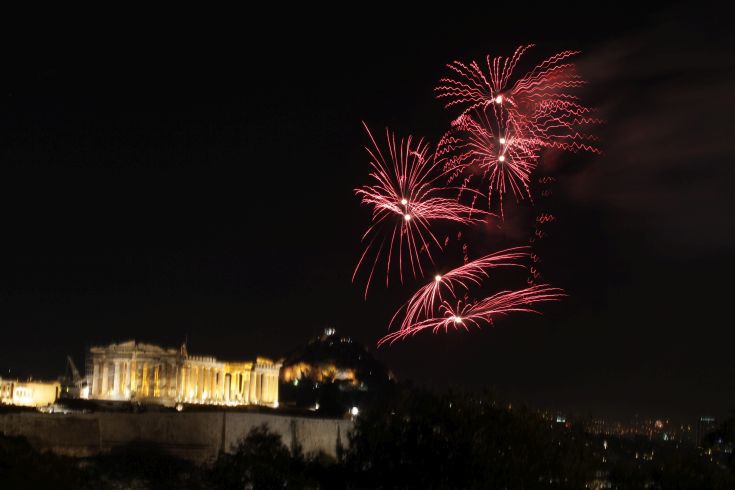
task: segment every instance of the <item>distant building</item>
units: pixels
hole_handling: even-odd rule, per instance
[[[276,407],[279,402],[278,380],[281,364],[260,356],[254,361],[224,362],[212,357],[190,356],[184,344],[179,349],[164,347],[131,341],[90,348],[87,364],[87,389],[83,396],[90,399],[105,400],[133,400],[172,406],[178,403],[189,403],[219,405],[258,405]]]
[[[56,381],[49,382],[39,381],[26,381],[12,380],[0,378],[0,403],[10,405],[32,407],[42,407],[52,405],[58,399],[60,392],[60,383]]]
[[[369,403],[378,394],[391,386],[394,381],[393,376],[382,363],[376,360],[366,348],[349,337],[341,336],[332,328],[326,328],[322,335],[313,339],[303,346],[286,355],[281,372],[281,398],[284,405],[322,411],[328,411],[337,414],[344,410],[359,409]]]
[[[705,436],[716,429],[716,421],[714,417],[708,416],[702,416],[699,420],[697,426],[696,440],[697,446],[701,446]]]

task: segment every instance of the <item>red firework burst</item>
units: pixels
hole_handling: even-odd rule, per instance
[[[601,152],[594,144],[597,138],[583,132],[584,127],[602,122],[591,116],[591,109],[581,104],[572,91],[585,83],[569,59],[580,52],[574,51],[563,51],[541,62],[528,72],[512,81],[515,68],[523,55],[532,45],[520,46],[511,57],[487,57],[484,69],[475,60],[467,64],[457,61],[446,66],[455,73],[453,78],[442,78],[436,89],[437,97],[446,100],[446,107],[459,106],[463,112],[437,146],[437,155],[443,157],[445,167],[456,175],[465,171],[479,173],[488,178],[489,195],[498,195],[502,207],[502,198],[509,188],[518,200],[530,197],[529,182],[542,150],[548,148],[575,152],[580,151]]]
[[[403,281],[404,254],[408,258],[413,276],[423,275],[422,254],[433,262],[431,251],[433,247],[440,250],[442,246],[432,231],[430,226],[435,219],[464,224],[479,222],[486,214],[459,203],[455,196],[451,198],[445,195],[454,189],[440,185],[437,181],[443,174],[437,170],[437,165],[429,151],[429,146],[420,138],[416,143],[411,136],[397,141],[395,135],[386,129],[387,154],[383,152],[367,126],[363,123],[373,146],[366,148],[371,158],[370,165],[372,169],[370,176],[374,183],[354,190],[361,199],[361,203],[372,208],[372,223],[361,239],[367,243],[353,274],[353,283],[358,272],[369,256],[374,256],[365,288],[366,297],[376,266],[384,254],[386,265],[386,287],[389,283],[391,266],[397,263],[400,280]]]
[[[518,47],[512,57],[486,57],[485,72],[475,60],[467,64],[455,60],[446,66],[455,73],[455,78],[442,78],[436,90],[438,98],[447,99],[446,107],[463,106],[462,113],[493,104],[506,110],[517,125],[530,133],[529,137],[533,137],[550,143],[557,138],[576,139],[585,137],[575,131],[569,132],[574,127],[601,121],[589,117],[591,110],[578,102],[578,97],[570,92],[586,83],[577,72],[575,65],[567,60],[581,52],[577,51],[564,51],[551,56],[511,83],[514,71],[522,55],[535,45],[531,44]],[[556,134],[561,129],[568,130],[563,134]]]
[[[431,317],[434,313],[437,302],[443,302],[447,296],[457,300],[457,291],[461,288],[468,291],[472,284],[479,286],[489,277],[489,270],[501,267],[526,267],[520,262],[530,257],[530,247],[525,246],[511,248],[490,254],[461,266],[443,274],[437,274],[432,281],[419,289],[396,313],[390,321],[391,326],[402,310],[406,312],[400,328],[405,329],[425,318]]]
[[[448,175],[450,181],[462,177],[461,189],[468,189],[471,182],[476,177],[487,183],[488,208],[492,209],[494,198],[498,201],[501,217],[503,213],[503,196],[510,191],[517,200],[531,199],[530,179],[539,159],[538,145],[535,139],[526,139],[522,132],[518,131],[508,113],[496,107],[489,107],[482,109],[475,109],[469,114],[463,114],[452,123],[452,129],[442,137],[437,147],[436,160]],[[477,195],[473,189],[473,202]]]
[[[471,326],[480,328],[484,325],[492,325],[496,318],[519,312],[538,313],[532,306],[539,303],[557,301],[565,296],[563,290],[546,285],[538,285],[516,291],[503,291],[475,303],[466,303],[460,300],[452,303],[445,301],[439,306],[439,315],[412,324],[385,336],[378,341],[378,346],[387,343],[391,344],[399,340],[403,340],[420,332],[427,330],[437,333],[441,330],[448,332],[450,328],[468,330]]]

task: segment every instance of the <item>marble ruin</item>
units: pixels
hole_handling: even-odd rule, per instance
[[[95,400],[136,401],[173,406],[184,403],[233,406],[254,405],[278,407],[278,386],[281,364],[260,356],[255,361],[241,362],[224,362],[213,357],[189,355],[184,344],[179,348],[163,348],[155,345],[130,341],[90,348],[87,364],[87,389],[84,397]]]

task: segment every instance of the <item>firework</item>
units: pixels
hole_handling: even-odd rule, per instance
[[[557,123],[568,128],[570,124],[594,123],[598,120],[585,120],[591,110],[582,105],[571,92],[586,83],[577,72],[575,65],[568,61],[580,51],[563,51],[546,59],[510,84],[513,73],[520,59],[526,51],[535,45],[531,44],[518,47],[512,57],[486,57],[486,72],[475,60],[467,64],[455,60],[446,66],[454,73],[455,78],[442,78],[435,90],[438,98],[447,99],[446,107],[458,106],[463,108],[461,113],[467,113],[474,109],[494,105],[508,111],[517,124],[541,139],[544,134],[550,135]]]
[[[501,217],[503,213],[503,196],[509,192],[518,200],[531,199],[530,178],[539,158],[538,145],[537,140],[525,138],[522,132],[518,132],[508,112],[495,107],[473,110],[471,114],[462,115],[454,121],[450,130],[439,142],[435,156],[436,160],[447,174],[450,181],[462,178],[461,189],[468,190],[473,179],[477,178],[487,184],[488,208],[492,208],[494,198],[498,201]],[[474,199],[476,191],[471,190]]]
[[[557,301],[565,296],[563,290],[546,285],[538,285],[516,291],[503,291],[474,303],[470,303],[459,300],[451,302],[443,301],[439,308],[439,315],[415,323],[386,335],[377,342],[379,346],[387,343],[391,344],[399,340],[403,340],[420,332],[427,330],[437,333],[441,331],[447,332],[451,329],[463,329],[467,330],[471,327],[480,328],[485,325],[493,325],[495,319],[514,313],[524,312],[529,313],[538,313],[534,305],[545,302]]]
[[[432,221],[441,220],[462,224],[469,224],[481,221],[487,213],[478,212],[470,207],[459,203],[456,196],[447,197],[455,189],[441,185],[438,180],[442,175],[429,151],[429,145],[420,138],[417,142],[411,137],[398,139],[386,128],[386,153],[383,152],[367,126],[363,123],[372,144],[366,148],[370,158],[372,184],[354,190],[361,199],[361,203],[372,208],[371,225],[362,237],[363,242],[367,243],[353,274],[353,283],[363,264],[372,262],[365,289],[366,297],[377,265],[381,258],[385,256],[387,287],[392,267],[397,268],[402,283],[404,262],[408,261],[413,276],[423,275],[422,255],[433,263],[432,249],[442,250],[442,246],[431,229]]]
[[[447,298],[457,299],[459,289],[467,291],[471,285],[480,286],[484,280],[488,278],[490,269],[502,267],[525,267],[520,261],[530,257],[529,247],[524,246],[507,249],[487,255],[442,274],[436,274],[432,281],[419,289],[396,313],[391,320],[390,325],[394,323],[401,311],[405,311],[405,315],[400,328],[404,330],[424,318],[430,317],[434,314],[435,304],[443,302]]]
[[[484,69],[475,60],[467,64],[457,61],[446,66],[454,73],[454,78],[442,78],[435,90],[438,98],[446,100],[446,107],[458,107],[462,109],[452,128],[442,139],[437,148],[437,156],[442,158],[445,169],[453,176],[465,175],[465,185],[475,174],[487,179],[489,204],[492,205],[492,196],[497,195],[502,210],[502,197],[510,190],[517,200],[531,197],[529,181],[544,148],[576,152],[585,151],[601,153],[595,145],[596,137],[583,132],[584,127],[602,122],[591,116],[591,109],[581,104],[571,92],[585,83],[569,59],[580,52],[564,51],[544,60],[527,73],[511,82],[515,68],[523,54],[534,45],[520,46],[511,57],[487,57]]]

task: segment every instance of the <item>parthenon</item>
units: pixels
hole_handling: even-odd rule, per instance
[[[185,345],[178,349],[131,341],[90,348],[87,366],[88,398],[100,400],[134,400],[149,403],[158,403],[172,406],[179,403],[222,405],[249,405],[278,406],[278,381],[281,364],[260,356],[254,362],[222,362],[213,357],[189,356]]]

